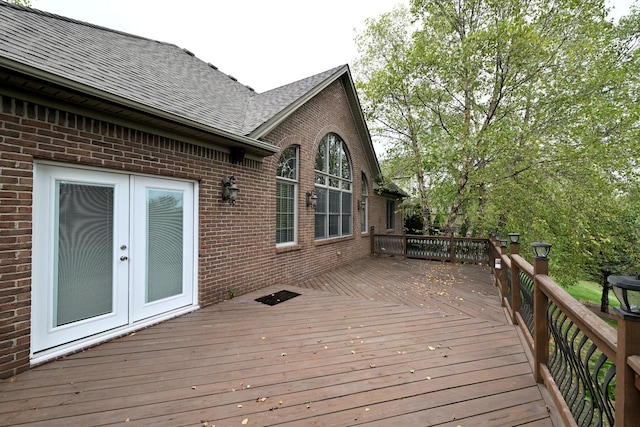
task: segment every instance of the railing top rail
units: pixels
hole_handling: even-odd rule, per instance
[[[507,266],[510,270],[512,262],[510,257],[506,254],[501,254],[501,264]]]
[[[523,272],[530,277],[533,278],[534,274],[534,270],[533,265],[532,265],[519,255],[515,254],[511,256],[512,263],[514,263],[517,265],[521,272]]]
[[[537,275],[536,279],[541,287],[541,289],[561,310],[580,330],[583,333],[611,360],[616,360],[617,344],[617,335],[616,330],[574,298],[566,291],[557,284],[547,275]]]

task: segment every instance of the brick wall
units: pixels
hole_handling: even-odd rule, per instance
[[[300,145],[299,226],[298,246],[281,250],[275,248],[275,173],[279,154],[266,158],[264,162],[246,159],[240,164],[231,164],[226,153],[50,108],[7,97],[0,97],[0,275],[0,378],[9,377],[28,368],[30,349],[31,270],[33,163],[39,160],[89,166],[117,172],[199,180],[199,303],[204,306],[221,301],[229,296],[231,290],[241,294],[274,284],[291,284],[333,267],[351,262],[369,254],[369,236],[360,234],[360,214],[355,206],[360,194],[362,171],[367,176],[371,188],[375,177],[369,168],[356,131],[341,83],[337,81],[298,110],[265,138],[283,149],[293,143]],[[353,173],[353,236],[316,242],[314,238],[314,213],[305,204],[305,192],[314,188],[314,161],[318,144],[327,131],[339,134],[347,145]],[[385,201],[369,191],[371,224],[384,231]],[[235,206],[221,200],[221,180],[234,174],[240,192]]]

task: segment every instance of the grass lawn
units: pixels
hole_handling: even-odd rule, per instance
[[[595,282],[589,281],[579,281],[576,285],[565,288],[567,292],[577,300],[580,301],[589,301],[595,303],[599,306],[601,302],[602,286]],[[619,306],[619,302],[614,294],[613,290],[609,290],[609,306]],[[609,318],[603,318],[603,320],[615,328],[617,325],[617,320],[607,319]]]
[[[579,301],[591,301],[600,304],[602,292],[602,286],[595,282],[589,281],[579,281],[577,285],[566,288],[567,292]],[[615,296],[613,290],[609,290],[609,306],[619,306],[619,302]]]

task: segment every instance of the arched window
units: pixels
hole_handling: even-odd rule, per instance
[[[360,210],[361,222],[361,232],[365,234],[368,230],[368,186],[366,177],[364,173],[362,173],[362,179],[361,177],[362,182],[361,187],[361,199],[359,203],[358,208]]]
[[[298,146],[292,145],[285,149],[280,157],[277,167],[276,212],[276,245],[292,244],[297,242],[297,204],[298,182]]]
[[[315,167],[315,190],[318,198],[315,213],[315,239],[323,239],[348,235],[352,235],[352,181],[351,166],[349,162],[345,145],[341,138],[333,133],[329,133],[320,142],[316,156]]]

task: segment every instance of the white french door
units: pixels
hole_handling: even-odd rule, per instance
[[[71,343],[81,343],[91,336],[127,327],[145,319],[195,304],[194,244],[195,240],[194,183],[82,169],[36,164],[34,187],[32,319],[32,353]]]
[[[193,237],[194,233],[193,208],[193,183],[141,177],[133,177],[133,213],[131,265],[132,271],[132,316],[134,321],[157,315],[193,303]]]

